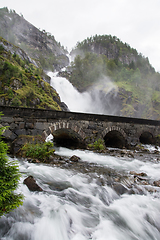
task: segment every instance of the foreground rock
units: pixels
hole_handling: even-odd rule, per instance
[[[23,183],[27,186],[30,191],[42,191],[44,190],[40,187],[38,185],[33,177],[34,176],[30,176],[26,178]]]
[[[160,187],[160,180],[156,181],[154,181],[153,184],[155,186]]]
[[[78,156],[74,155],[69,159],[69,160],[73,162],[78,162],[80,159]]]

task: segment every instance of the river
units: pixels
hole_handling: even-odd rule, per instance
[[[7,215],[3,215],[0,219],[0,240],[92,240],[160,240],[160,188],[154,183],[160,180],[160,148],[156,149],[152,146],[147,145],[148,152],[142,153],[135,152],[131,155],[108,154],[96,153],[92,151],[57,147],[55,153],[62,158],[53,164],[31,163],[24,159],[17,159],[21,174],[22,174],[17,192],[25,196],[23,205]],[[44,190],[41,192],[31,192],[23,182],[24,179],[32,174],[38,185]],[[79,156],[79,162],[74,162],[69,159],[74,155]],[[118,149],[110,149],[111,153],[117,150]]]
[[[95,153],[91,151],[73,150],[61,147],[56,149],[56,154],[63,156],[61,165],[60,163],[51,165],[30,163],[26,161],[19,160],[19,165],[22,175],[19,186],[17,191],[23,193],[25,197],[23,205],[9,214],[2,216],[0,220],[0,234],[1,240],[78,240],[89,240],[87,239],[100,240],[104,239],[111,240],[160,240],[160,192],[158,187],[153,186],[153,182],[159,180],[160,164],[154,154],[146,155],[143,160],[126,157],[119,157]],[[26,177],[31,175],[34,177],[39,186],[43,189],[43,192],[31,192],[23,182]],[[130,171],[134,171],[138,173],[145,173],[145,180],[136,181]],[[126,188],[126,192],[122,193],[117,192],[115,188],[115,182],[120,183]],[[79,163],[73,163],[68,160],[73,154],[80,157]]]

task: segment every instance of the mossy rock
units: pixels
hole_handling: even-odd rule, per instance
[[[44,143],[44,139],[40,136],[39,135],[35,136],[27,135],[21,135],[19,136],[12,142],[10,152],[15,155],[22,156],[22,153],[21,148],[27,143],[37,144],[38,143]]]

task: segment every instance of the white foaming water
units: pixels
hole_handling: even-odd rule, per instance
[[[98,240],[160,240],[160,209],[159,192],[143,194],[124,194],[120,196],[106,183],[102,184],[98,184],[97,179],[102,178],[102,175],[87,174],[52,166],[25,162],[20,162],[20,171],[23,173],[18,191],[23,193],[25,197],[24,204],[13,212],[5,216],[0,219],[0,239],[3,240],[88,240]],[[126,173],[131,170],[142,170],[148,174],[149,170],[155,174],[150,174],[150,179],[157,180],[157,175],[160,170],[160,164],[155,164],[151,162],[147,162],[148,167],[145,171],[146,162],[141,162],[135,159],[129,160],[129,159],[106,156],[87,151],[71,150],[64,148],[60,148],[55,151],[58,155],[71,156],[75,154],[81,158],[81,161],[92,163],[97,163],[102,166],[108,166],[117,171],[122,170]],[[23,180],[31,174],[44,191],[42,192],[30,192],[27,187],[23,184]]]
[[[90,151],[77,150],[73,150],[66,148],[61,147],[56,150],[57,155],[70,157],[74,155],[75,155],[79,157],[85,162],[94,163],[100,165],[109,167],[118,171],[127,171],[127,172],[131,171],[135,171],[140,173],[142,172],[146,173],[149,177],[155,180],[159,180],[160,164],[160,162],[142,161],[139,160],[134,158],[117,158],[112,156],[108,156],[97,153]]]
[[[58,93],[60,95],[61,101],[65,103],[68,107],[70,111],[77,112],[92,113],[103,114],[104,112],[104,110],[100,103],[100,100],[98,96],[93,96],[96,98],[94,102],[89,92],[84,92],[82,93],[78,92],[76,88],[74,88],[72,84],[65,78],[56,76],[56,73],[49,72],[48,74],[51,78],[51,85]]]

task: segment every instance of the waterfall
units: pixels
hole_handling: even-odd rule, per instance
[[[92,100],[90,96],[87,92],[83,93],[79,93],[68,80],[62,77],[58,77],[53,75],[53,73],[50,73],[51,81],[51,86],[57,91],[60,96],[62,102],[63,102],[68,106],[69,110],[75,112],[73,111],[82,112],[87,112],[91,111],[92,113],[91,106]]]
[[[51,85],[58,93],[61,99],[61,101],[65,103],[68,107],[70,111],[77,112],[91,113],[104,114],[113,114],[114,110],[113,108],[111,112],[111,110],[106,108],[106,102],[102,102],[105,100],[101,98],[101,91],[100,91],[93,89],[87,92],[80,93],[66,78],[56,76],[57,73],[53,73],[51,72],[47,74],[51,77]],[[109,86],[109,92],[113,87]]]

